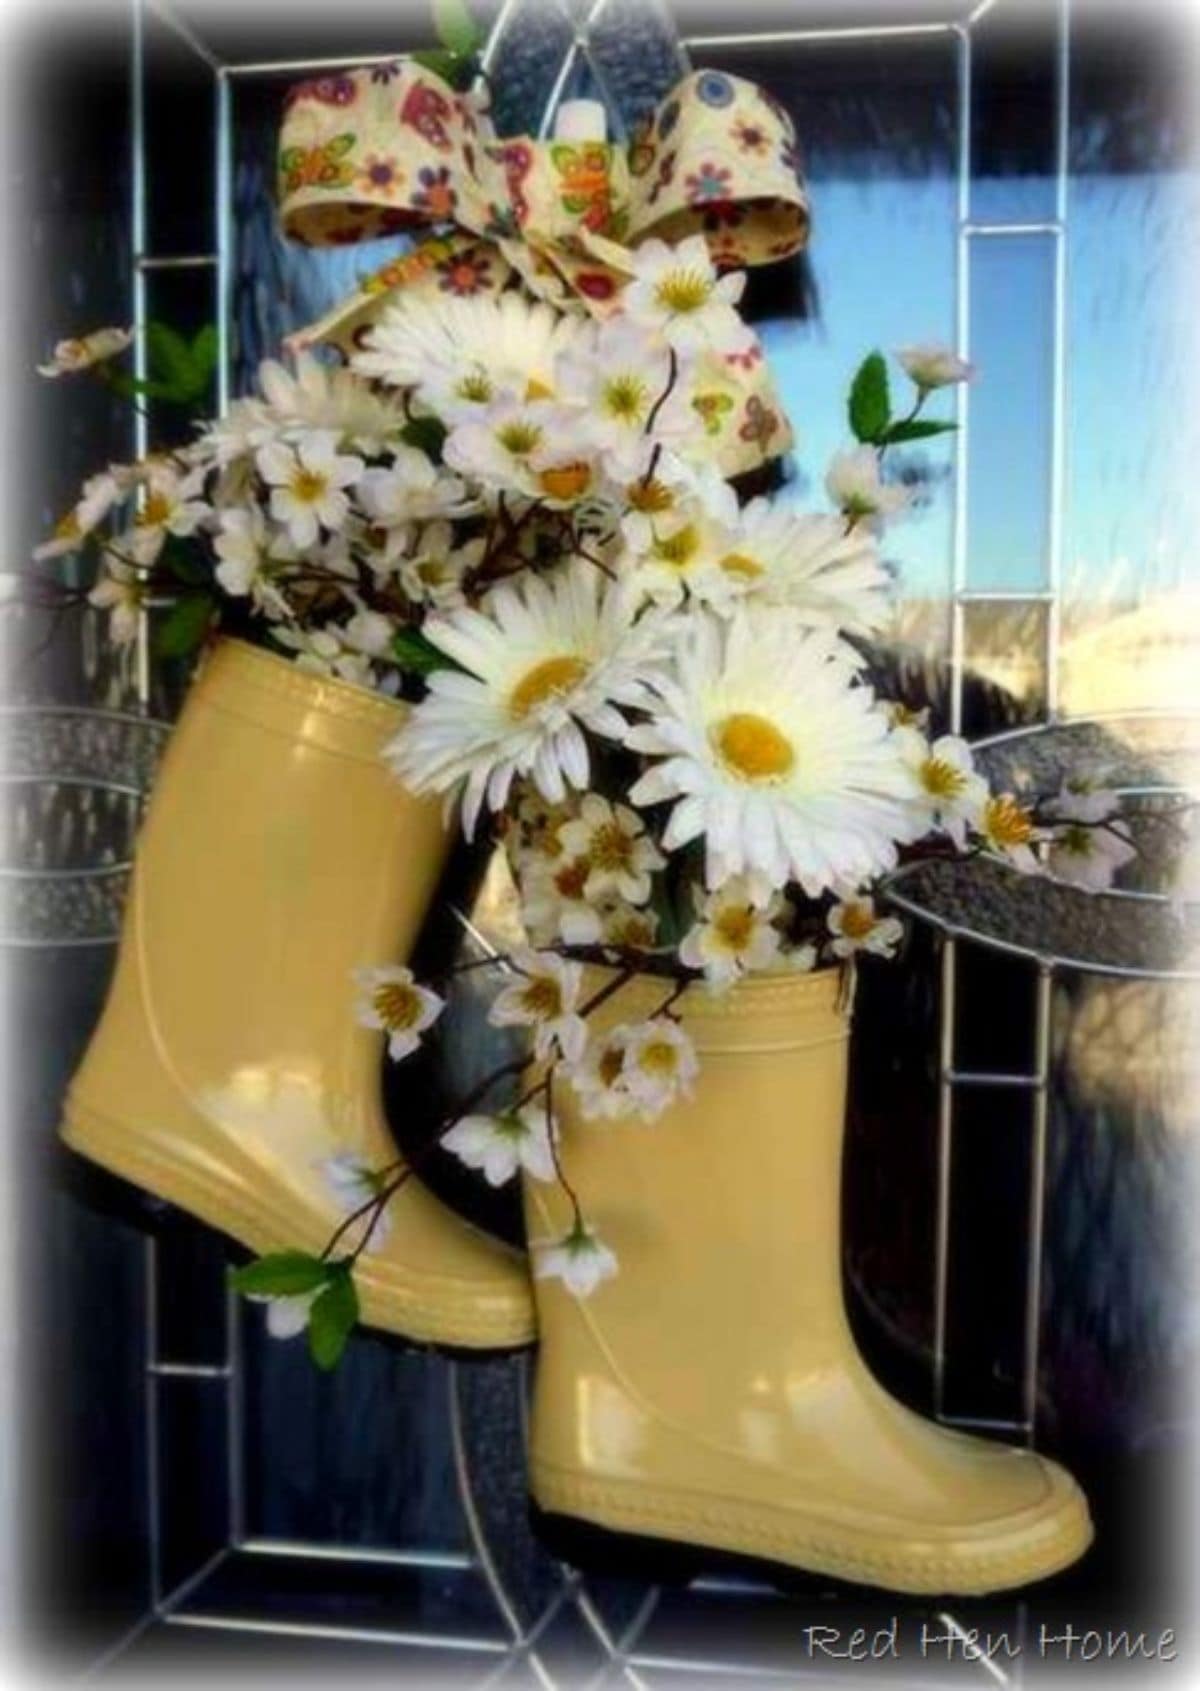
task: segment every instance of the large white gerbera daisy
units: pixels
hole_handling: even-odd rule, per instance
[[[759,870],[777,887],[794,878],[813,897],[839,882],[860,883],[895,865],[895,843],[915,838],[923,826],[910,805],[911,783],[884,713],[867,687],[854,681],[843,650],[830,635],[806,630],[799,618],[777,608],[745,607],[724,626],[711,615],[695,613],[679,643],[673,675],[652,682],[660,700],[651,719],[625,736],[630,747],[658,759],[631,789],[630,798],[638,806],[677,800],[662,839],[669,851],[703,835],[709,887],[746,870]]]
[[[386,750],[393,766],[413,791],[462,792],[464,830],[471,837],[484,798],[494,810],[504,805],[515,774],[528,775],[548,802],[561,802],[568,787],[587,788],[590,768],[585,729],[610,738],[622,738],[628,725],[616,706],[647,704],[646,678],[662,643],[662,614],[651,611],[636,618],[633,598],[623,583],[608,583],[592,565],[577,559],[545,579],[531,574],[493,589],[481,610],[466,607],[426,621],[424,635],[462,668],[437,670],[429,677],[429,692]]]
[[[792,606],[809,626],[835,628],[847,633],[870,634],[879,628],[887,616],[889,579],[873,536],[859,525],[848,530],[844,519],[826,514],[801,512],[762,497],[751,501],[738,515],[730,537],[730,548],[717,563],[733,593],[762,603]]]
[[[446,422],[465,420],[505,396],[523,401],[554,396],[556,361],[587,328],[586,320],[563,316],[547,305],[512,291],[498,296],[480,295],[467,298],[405,299],[388,309],[366,336],[364,349],[352,356],[353,369],[393,386],[413,389],[418,398]]]
[[[258,385],[284,438],[291,439],[312,430],[330,431],[342,442],[372,455],[396,440],[408,420],[398,399],[380,395],[359,375],[343,367],[327,365],[308,353],[297,353],[293,370],[274,360],[265,360],[258,369]]]

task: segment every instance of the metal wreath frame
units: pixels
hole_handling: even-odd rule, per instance
[[[471,1557],[405,1548],[383,1550],[246,1536],[242,1437],[242,1365],[237,1298],[228,1296],[225,1360],[212,1366],[175,1362],[159,1353],[159,1243],[150,1235],[145,1241],[147,1470],[150,1507],[150,1608],[142,1619],[90,1667],[93,1673],[107,1667],[153,1624],[422,1647],[478,1655],[482,1686],[499,1681],[519,1663],[548,1691],[560,1685],[538,1652],[540,1638],[564,1606],[573,1605],[602,1653],[601,1666],[586,1684],[619,1683],[649,1691],[648,1671],[724,1675],[722,1683],[778,1683],[819,1676],[811,1670],[660,1655],[638,1648],[659,1597],[651,1588],[623,1630],[610,1627],[582,1577],[563,1568],[558,1590],[535,1622],[524,1626],[502,1581],[474,1498],[464,1426],[459,1364],[449,1363],[449,1406],[457,1482],[475,1553]],[[134,251],[132,317],[138,330],[148,321],[147,278],[153,271],[196,268],[214,271],[218,304],[218,402],[223,408],[231,396],[231,311],[234,259],[232,204],[234,93],[238,80],[253,76],[297,76],[392,59],[396,52],[223,63],[166,0],[133,0],[131,233]],[[969,354],[971,256],[974,242],[1041,236],[1053,246],[1053,343],[1048,563],[1045,588],[1023,592],[969,589],[966,466],[970,449],[969,392],[956,388],[958,432],[953,524],[950,723],[956,733],[962,726],[967,608],[976,603],[1044,604],[1047,727],[1058,718],[1057,674],[1062,574],[1070,0],[1051,0],[1059,26],[1055,76],[1057,101],[1054,215],[1039,221],[989,222],[971,219],[972,38],[975,25],[1005,0],[980,0],[959,19],[693,35],[678,41],[681,73],[689,67],[689,52],[934,36],[951,41],[956,55],[958,101],[956,291],[956,348]],[[510,1640],[506,1643],[424,1632],[395,1632],[191,1610],[188,1603],[232,1554],[479,1570]],[[148,10],[186,44],[212,75],[215,101],[216,251],[164,256],[148,251],[144,16]],[[943,1420],[950,1197],[955,1094],[963,1085],[1031,1088],[1036,1098],[1030,1203],[1031,1238],[1025,1298],[1024,1413],[1019,1421],[952,1420],[1034,1440],[1041,1244],[1053,978],[1069,959],[1037,957],[1035,1062],[1029,1074],[969,1074],[955,1069],[953,1036],[958,944],[979,937],[943,924],[935,1326],[935,1409]],[[163,1497],[159,1383],[180,1377],[224,1390],[229,1459],[226,1545],[170,1589],[163,1579]],[[588,62],[601,92],[607,93],[604,74],[589,52],[590,32],[609,0],[542,0],[569,25],[571,41],[543,111],[540,133],[548,133],[575,66]],[[1000,1666],[972,1645],[966,1627],[950,1613],[937,1615],[978,1673],[1004,1685],[1021,1679],[1020,1659]],[[144,626],[136,651],[135,682],[139,700],[148,707],[152,683],[148,631]],[[493,62],[506,27],[519,12],[522,0],[503,0],[484,53],[484,67]],[[132,448],[140,456],[149,446],[147,418],[135,415]],[[145,338],[135,339],[135,375],[146,376]],[[737,1582],[712,1580],[697,1585],[733,1592]],[[890,896],[902,906],[906,898],[899,882]]]

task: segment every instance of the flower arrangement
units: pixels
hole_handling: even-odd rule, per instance
[[[848,415],[855,442],[829,466],[827,509],[800,510],[784,495],[741,503],[707,446],[706,399],[723,370],[763,355],[737,310],[744,277],[718,271],[702,238],[639,246],[618,308],[601,322],[510,292],[392,302],[341,366],[307,353],[261,366],[258,395],[237,400],[189,444],[93,476],[41,556],[94,549],[100,574],[89,594],[118,645],[137,637],[147,603],[172,595],[159,646],[185,653],[219,627],[265,642],[303,668],[412,701],[386,757],[410,790],[439,794],[466,834],[503,843],[529,943],[494,962],[506,974],[489,1019],[529,1031],[531,1054],[488,1075],[439,1127],[439,1142],[495,1186],[523,1172],[566,1188],[575,1220],[565,1237],[531,1241],[535,1271],[586,1295],[619,1267],[564,1173],[552,1105],[554,1084],[569,1084],[588,1119],[649,1123],[696,1084],[699,1063],[673,1007],[693,982],[717,993],[747,974],[844,966],[859,954],[895,955],[902,924],[877,906],[876,884],[906,853],[985,851],[1098,888],[1134,850],[1111,793],[1085,780],[1039,807],[987,789],[960,737],[927,735],[925,720],[873,692],[862,644],[887,622],[890,580],[878,538],[909,497],[888,472],[889,449],[954,427],[924,414],[929,398],[972,371],[942,347],[912,346],[896,356],[913,389],[910,409],[895,416],[885,358],[868,356],[851,383]],[[345,1218],[319,1257],[283,1252],[238,1272],[242,1290],[271,1300],[274,1331],[309,1330],[321,1361],[334,1359],[356,1317],[352,1274],[414,1164],[371,1169],[339,1154],[325,1170]],[[438,1021],[447,986],[380,959],[363,959],[358,1016],[402,1062]],[[588,1015],[636,972],[664,978],[656,1013],[593,1038]],[[128,337],[107,330],[59,349],[47,373],[109,369]],[[498,1105],[497,1088],[517,1076],[516,1100]]]

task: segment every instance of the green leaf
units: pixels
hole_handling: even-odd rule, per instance
[[[213,619],[216,609],[216,603],[212,596],[206,593],[186,595],[176,603],[156,631],[155,648],[158,655],[165,658],[181,657],[190,654],[201,644]]]
[[[440,669],[462,669],[455,661],[444,653],[415,628],[403,628],[395,634],[392,644],[392,654],[402,670],[422,676],[426,676]]]
[[[310,1308],[308,1332],[310,1354],[318,1367],[331,1370],[340,1359],[349,1336],[358,1320],[359,1306],[351,1272],[348,1267],[337,1265],[332,1272],[327,1288],[318,1295]]]
[[[863,362],[854,376],[850,391],[848,408],[850,427],[856,439],[864,443],[878,443],[889,426],[891,416],[890,397],[887,364],[881,353],[873,352]]]
[[[334,1271],[329,1263],[303,1252],[284,1251],[263,1256],[241,1268],[229,1272],[229,1283],[233,1289],[247,1295],[270,1296],[296,1296],[314,1291],[329,1279]]]
[[[434,462],[441,462],[443,448],[448,429],[436,418],[431,416],[411,418],[400,432],[402,441],[423,452]]]
[[[168,383],[184,388],[193,382],[194,376],[191,347],[187,339],[170,325],[158,320],[152,320],[146,326],[146,341],[152,367]]]
[[[432,0],[432,17],[435,34],[442,45],[452,53],[461,57],[468,57],[476,52],[483,40],[483,32],[463,0]]]
[[[219,354],[219,338],[216,324],[209,323],[203,326],[193,338],[190,350],[193,370],[197,380],[207,381],[215,369]]]
[[[917,419],[899,421],[890,425],[880,437],[880,444],[889,445],[926,439],[957,430],[958,425],[951,421],[941,421]]]

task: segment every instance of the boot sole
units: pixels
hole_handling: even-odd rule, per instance
[[[997,1530],[990,1543],[906,1552],[863,1548],[864,1532],[851,1529],[843,1536],[831,1522],[784,1509],[769,1510],[734,1500],[710,1499],[563,1474],[551,1479],[535,1470],[534,1484],[542,1499],[530,1499],[531,1522],[543,1543],[560,1559],[588,1571],[669,1584],[686,1583],[702,1573],[729,1572],[760,1579],[790,1591],[834,1581],[885,1592],[940,1597],[980,1597],[1052,1578],[1079,1560],[1094,1538],[1086,1502],[1076,1486],[1060,1487],[1056,1510]]]
[[[121,1178],[188,1213],[256,1255],[297,1247],[297,1239],[279,1219],[254,1201],[244,1186],[165,1146],[152,1134],[112,1119],[71,1094],[65,1102],[60,1137],[70,1149]],[[479,1303],[497,1300],[494,1288],[476,1294],[466,1285],[414,1274],[402,1281],[379,1274],[368,1257],[356,1265],[355,1282],[359,1297],[361,1325],[398,1339],[412,1347],[433,1349],[453,1357],[501,1356],[530,1348],[536,1337],[532,1309],[508,1312],[503,1320],[480,1315]]]

